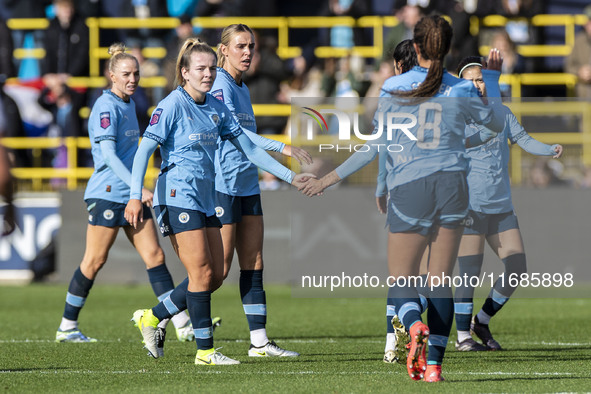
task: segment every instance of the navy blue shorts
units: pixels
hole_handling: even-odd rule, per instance
[[[497,234],[512,229],[519,229],[518,219],[513,211],[496,214],[488,214],[471,210],[466,221],[466,226],[464,230],[464,234],[477,235],[483,234],[487,236]]]
[[[127,204],[118,203],[101,199],[89,199],[85,200],[89,214],[88,220],[88,224],[112,228],[116,227],[129,226],[129,222],[124,218],[124,212]],[[143,220],[152,219],[151,209],[144,204],[143,207]]]
[[[206,227],[214,227],[221,228],[222,226],[219,220],[215,215],[207,216],[201,211],[187,209],[170,206],[159,206],[154,207],[159,227],[163,236],[167,236]]]
[[[439,172],[396,187],[391,190],[388,204],[388,217],[389,231],[393,233],[408,232],[413,232],[425,235],[429,234],[435,225],[447,228],[456,228],[463,225],[468,213],[469,200],[466,178],[463,172],[455,172]]]
[[[216,191],[215,195],[216,203],[216,216],[218,217],[222,224],[228,224],[241,222],[242,216],[249,215],[255,215],[259,216],[263,214],[260,194],[249,196],[232,196]]]

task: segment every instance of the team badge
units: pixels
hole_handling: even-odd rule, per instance
[[[152,115],[151,119],[150,120],[150,126],[156,125],[159,121],[161,117],[163,110],[162,108],[157,108]]]
[[[218,218],[223,216],[225,211],[224,211],[223,207],[219,206],[215,208],[215,213]]]
[[[185,212],[181,212],[178,218],[180,222],[184,224],[188,222],[190,218],[190,216],[189,214]]]
[[[219,124],[219,116],[217,114],[213,114],[215,115],[211,115],[213,116],[211,117],[216,126]]]
[[[110,117],[110,113],[108,112],[103,112],[101,113],[100,114],[100,127],[104,129],[108,128],[111,124]]]
[[[111,210],[109,209],[104,211],[103,215],[106,220],[112,220],[114,216],[114,212]]]
[[[219,100],[219,101],[224,102],[223,90],[221,89],[219,89],[211,93],[213,97]]]

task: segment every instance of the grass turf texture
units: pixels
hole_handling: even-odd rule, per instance
[[[588,391],[591,386],[591,340],[588,327],[591,320],[591,299],[513,299],[492,322],[491,329],[506,351],[496,352],[461,353],[454,350],[455,334],[453,329],[443,367],[446,382],[432,384],[410,380],[403,365],[382,363],[385,334],[385,299],[291,299],[290,288],[285,286],[266,286],[269,320],[267,328],[270,336],[281,346],[303,353],[298,359],[260,359],[248,357],[248,329],[239,299],[238,286],[226,285],[213,295],[213,313],[223,317],[223,325],[215,333],[215,344],[226,355],[241,361],[242,365],[213,367],[194,366],[195,344],[178,342],[171,324],[163,358],[154,361],[141,346],[139,332],[129,320],[134,310],[152,306],[156,302],[149,286],[95,285],[80,317],[80,327],[86,335],[97,338],[101,342],[90,344],[58,344],[53,342],[63,309],[66,285],[34,285],[26,287],[0,287],[2,303],[2,328],[0,332],[0,391],[9,392],[379,392],[524,392]]]

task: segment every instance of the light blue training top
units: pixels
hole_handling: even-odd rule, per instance
[[[335,170],[341,180],[373,160],[379,149],[384,149],[384,145],[398,144],[403,149],[398,152],[388,152],[386,162],[388,191],[400,185],[419,179],[439,171],[467,171],[468,164],[465,151],[464,130],[467,123],[473,119],[480,123],[488,125],[492,131],[502,131],[502,121],[481,99],[471,81],[460,80],[445,71],[439,91],[434,97],[417,104],[409,105],[400,104],[404,99],[393,97],[390,92],[414,89],[423,82],[427,74],[427,69],[417,66],[408,72],[388,79],[383,85],[376,117],[384,113],[393,113],[394,124],[408,124],[407,131],[415,137],[416,141],[400,130],[393,130],[392,139],[388,139],[385,124],[379,139],[367,143],[367,151],[358,151]],[[377,120],[373,124],[380,124]]]
[[[290,183],[294,175],[291,171],[278,163],[263,150],[255,146],[244,133],[226,106],[209,94],[205,95],[204,103],[198,103],[180,86],[158,104],[153,113],[133,163],[131,187],[131,199],[141,199],[141,189],[149,158],[157,145],[161,145],[162,164],[155,191],[153,206],[164,205],[200,211],[209,216],[215,214],[214,191],[215,168],[214,160],[219,138],[223,141],[232,140],[256,165]]]
[[[126,203],[129,199],[130,174],[134,156],[138,148],[139,128],[135,110],[135,103],[131,98],[128,103],[109,90],[104,90],[102,95],[98,98],[93,107],[88,122],[88,127],[91,144],[91,151],[94,163],[94,171],[87,184],[84,199],[96,198],[119,203]]]
[[[248,137],[258,146],[265,150],[281,152],[286,145],[277,141],[265,138],[256,134],[257,130],[249,90],[244,81],[239,85],[225,69],[217,67],[217,76],[213,85],[211,95],[225,104]],[[234,196],[247,196],[259,194],[260,190],[258,182],[258,169],[252,162],[229,141],[220,140],[215,162],[216,173],[215,186],[217,191]]]

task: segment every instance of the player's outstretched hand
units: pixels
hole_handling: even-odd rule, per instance
[[[309,179],[303,187],[299,188],[298,189],[305,195],[309,197],[315,196],[318,195],[322,195],[322,193],[326,187],[322,185],[324,184],[321,180],[313,179]]]
[[[563,152],[563,148],[562,145],[558,144],[556,144],[552,146],[552,147],[555,153],[552,157],[556,159],[561,157]]]
[[[386,214],[387,212],[387,195],[383,195],[385,196],[376,197],[376,202],[378,209],[378,211],[382,214]]]
[[[292,185],[298,188],[298,190],[302,190],[301,189],[309,180],[317,178],[316,177],[316,175],[309,173],[299,173],[301,174],[296,174],[292,180]]]
[[[142,204],[146,204],[147,206],[151,208],[153,204],[153,192],[145,188],[142,188],[142,198],[141,200]]]
[[[282,152],[283,155],[295,158],[300,164],[300,165],[305,164],[312,164],[312,158],[310,154],[305,150],[301,148],[286,144]]]
[[[125,219],[137,230],[138,221],[143,223],[143,206],[141,201],[137,199],[130,199],[127,204],[124,214]]]
[[[496,48],[492,48],[489,53],[487,64],[485,68],[489,70],[493,70],[501,72],[502,68],[503,59],[501,54],[499,50]]]

